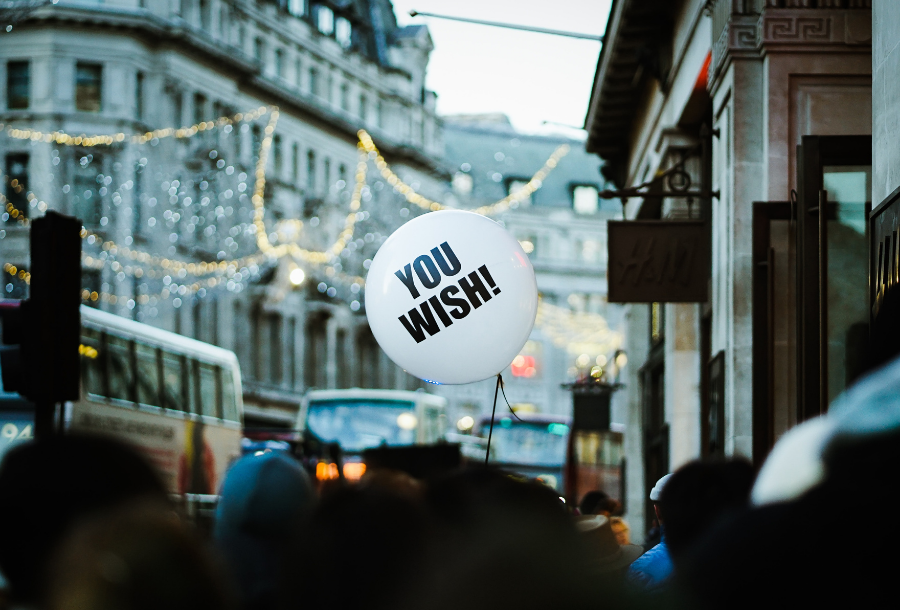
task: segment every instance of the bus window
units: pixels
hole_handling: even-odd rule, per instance
[[[137,398],[140,403],[153,406],[160,406],[158,368],[156,348],[150,346],[136,341],[135,345],[137,368]]]
[[[217,417],[217,390],[216,367],[207,363],[199,362],[199,373],[200,392],[202,404],[202,415],[213,417]]]
[[[85,327],[82,330],[81,340],[82,344],[95,350],[94,352],[87,352],[81,356],[81,368],[82,382],[86,393],[90,394],[99,395],[103,394],[103,359],[100,352],[102,348],[101,341],[101,332],[92,328]]]
[[[133,401],[132,388],[134,379],[129,341],[111,334],[107,334],[107,366],[109,389],[109,397],[127,401]]]
[[[236,397],[232,371],[228,369],[222,369],[221,373],[222,383],[222,396],[223,418],[230,421],[239,422]]]
[[[198,415],[201,414],[201,409],[200,386],[198,381],[199,369],[199,364],[196,360],[190,359],[186,362],[185,372],[187,387],[187,396],[188,404],[185,411]]]
[[[164,350],[162,352],[164,382],[165,402],[164,407],[178,411],[184,411],[186,406],[184,399],[183,385],[182,381],[186,376],[182,366],[182,357]]]

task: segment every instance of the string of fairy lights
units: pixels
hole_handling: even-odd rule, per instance
[[[562,144],[552,153],[545,163],[524,186],[499,201],[470,210],[478,214],[489,216],[501,213],[511,208],[515,209],[524,201],[528,200],[534,192],[541,188],[543,182],[552,170],[556,167],[560,160],[568,154],[570,147],[566,144]],[[429,199],[419,194],[409,185],[404,182],[390,167],[382,156],[371,137],[365,130],[361,130],[358,134],[360,142],[366,152],[374,155],[375,163],[385,181],[406,198],[407,201],[427,211],[437,211],[454,208]]]
[[[333,242],[321,249],[303,248],[300,237],[310,231],[300,219],[279,220],[271,232],[266,225],[266,173],[279,116],[278,108],[265,106],[186,127],[160,129],[139,134],[74,135],[59,131],[48,132],[0,125],[0,130],[13,139],[84,148],[110,147],[122,144],[153,145],[164,139],[184,140],[220,128],[230,134],[236,126],[267,118],[254,168],[251,202],[252,214],[249,233],[253,236],[255,251],[237,258],[207,261],[187,261],[114,241],[96,232],[83,229],[82,237],[99,251],[82,253],[83,268],[143,279],[163,280],[164,285],[158,292],[126,295],[117,295],[106,290],[83,288],[81,296],[85,302],[137,305],[152,305],[170,298],[179,300],[193,296],[203,297],[209,291],[223,285],[239,288],[262,268],[285,258],[314,267],[322,267],[323,280],[316,287],[331,298],[338,293],[328,282],[347,286],[352,298],[351,309],[357,311],[366,280],[362,276],[343,269],[339,259],[353,243],[357,224],[370,215],[361,209],[363,196],[366,191],[369,162],[373,163],[386,183],[409,203],[427,212],[456,208],[432,200],[420,194],[393,171],[366,130],[358,131],[358,159],[354,174],[354,185],[342,227]],[[574,312],[540,301],[536,324],[556,345],[566,345],[570,351],[593,353],[609,352],[621,345],[621,337],[607,327],[605,319],[598,314]],[[543,182],[570,150],[567,144],[557,148],[526,184],[499,201],[469,210],[490,217],[516,208],[542,186]],[[31,220],[1,193],[0,203],[10,218],[27,227]],[[3,267],[3,272],[29,284],[30,272],[7,262]],[[44,213],[50,206],[27,190],[24,195],[30,207]],[[13,179],[6,182],[20,196],[25,187]]]

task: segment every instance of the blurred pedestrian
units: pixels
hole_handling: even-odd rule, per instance
[[[719,522],[747,508],[754,476],[752,465],[744,459],[701,461],[690,462],[678,469],[665,483],[659,495],[659,516],[665,532],[666,545],[677,569],[680,560],[696,542]]]
[[[281,452],[267,452],[260,455],[247,455],[236,462],[226,473],[217,510],[214,532],[215,544],[222,554],[234,580],[240,606],[243,610],[270,609],[278,605],[284,593],[283,584],[296,576],[286,573],[290,555],[296,553],[315,504],[314,490],[310,478],[295,459]]]
[[[659,543],[652,547],[635,561],[630,566],[626,576],[627,582],[637,589],[648,592],[660,589],[667,581],[673,572],[673,566],[671,558],[662,528],[662,520],[659,507],[660,496],[664,487],[673,474],[667,474],[660,478],[651,490],[649,497],[653,505],[657,520],[660,524],[661,534]]]
[[[16,446],[6,454],[0,466],[0,523],[4,524],[3,542],[0,546],[0,568],[9,582],[11,598],[14,603],[30,606],[38,605],[47,589],[46,578],[49,560],[62,540],[68,536],[79,523],[99,513],[135,503],[165,511],[171,509],[166,490],[154,471],[142,458],[129,447],[106,437],[71,436],[47,438]]]
[[[586,493],[579,504],[579,510],[582,515],[600,515],[611,516],[617,507],[618,503],[605,492],[601,490],[593,490]]]
[[[393,610],[408,602],[415,584],[422,580],[425,554],[429,539],[423,508],[415,490],[416,486],[405,475],[364,477],[360,484],[334,488],[324,495],[313,515],[308,531],[297,551],[297,561],[293,568],[296,600],[302,599],[302,607],[336,610]]]
[[[895,580],[900,562],[885,544],[880,527],[884,514],[900,504],[900,488],[896,483],[896,464],[900,463],[900,359],[854,384],[831,405],[827,414],[783,437],[776,444],[761,471],[752,494],[757,506],[719,527],[690,553],[678,578],[692,608],[713,610],[726,604],[729,608],[755,610],[762,606],[795,607],[890,607],[896,595]],[[852,505],[852,517],[829,509],[837,499]],[[874,527],[869,535],[859,533],[859,523],[871,523]],[[792,469],[796,463],[797,472],[778,473],[778,469]]]
[[[581,536],[574,522],[552,489],[533,481],[522,481],[490,469],[475,469],[451,476],[430,485],[426,493],[426,504],[433,536],[423,580],[413,583],[415,592],[410,608],[434,610],[495,610],[500,607],[521,610],[541,610],[558,607],[576,609],[620,607],[621,591],[608,584],[616,579],[598,576],[596,557],[604,557]]]
[[[609,523],[620,545],[630,545],[630,527],[621,515],[623,507],[621,503],[611,497],[605,492],[601,490],[594,490],[585,494],[579,506],[579,512],[583,515],[601,515],[609,518]]]
[[[642,546],[619,542],[618,537],[611,525],[611,519],[605,515],[576,516],[576,526],[588,547],[589,561],[592,569],[599,574],[612,575],[619,581],[624,577],[625,571],[643,552]]]
[[[96,514],[94,518],[78,526],[62,545],[51,565],[45,608],[51,610],[227,610],[232,607],[228,589],[214,562],[198,539],[183,525],[175,513],[137,507]]]

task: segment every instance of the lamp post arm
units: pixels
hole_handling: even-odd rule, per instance
[[[429,17],[450,20],[474,24],[539,33],[603,42],[603,36],[536,27],[499,22],[475,19],[443,15],[412,10],[408,14],[413,17],[418,16]]]

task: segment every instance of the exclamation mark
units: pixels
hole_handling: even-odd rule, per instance
[[[489,285],[493,290],[494,295],[500,294],[501,291],[499,287],[497,287],[492,277],[488,271],[486,266],[482,265],[479,270]]]

